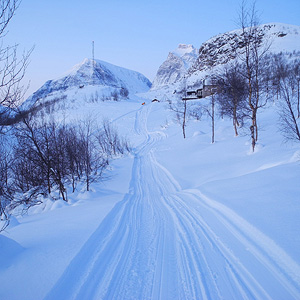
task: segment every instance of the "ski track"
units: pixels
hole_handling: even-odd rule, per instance
[[[118,203],[106,217],[74,258],[61,277],[46,297],[47,300],[70,299],[108,299],[122,300],[171,299],[268,299],[277,300],[300,299],[300,267],[278,246],[272,240],[228,208],[218,202],[208,198],[198,190],[183,190],[168,170],[158,163],[155,157],[155,144],[165,136],[162,132],[147,132],[147,118],[152,106],[151,104],[136,111],[135,132],[145,139],[136,149],[129,192],[122,201]]]

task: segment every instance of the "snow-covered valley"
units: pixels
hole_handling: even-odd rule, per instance
[[[251,154],[248,136],[234,138],[230,121],[218,120],[216,144],[211,144],[209,123],[202,121],[191,121],[187,126],[188,137],[184,140],[179,126],[168,109],[166,103],[152,103],[148,101],[143,107],[139,101],[100,103],[102,115],[109,111],[111,120],[129,136],[134,149],[131,157],[122,158],[114,162],[110,181],[94,184],[92,192],[79,192],[71,196],[69,204],[59,201],[48,201],[44,208],[37,206],[30,209],[28,215],[18,217],[1,235],[2,260],[0,274],[2,285],[0,299],[200,299],[296,299],[300,298],[299,257],[300,241],[298,233],[299,223],[299,147],[283,144],[275,127],[276,117],[272,107],[260,115],[264,128],[257,151]]]

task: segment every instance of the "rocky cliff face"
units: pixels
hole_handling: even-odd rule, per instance
[[[169,53],[166,61],[160,66],[158,70],[155,78],[152,85],[152,89],[156,89],[163,86],[175,83],[179,81],[183,78],[186,73],[195,62],[197,58],[198,54],[198,50],[191,45],[180,44],[177,49]]]
[[[198,57],[188,73],[191,74],[197,71],[202,71],[218,65],[226,64],[230,61],[235,59],[245,51],[245,45],[243,41],[243,35],[242,30],[237,30],[222,34],[221,34],[210,39],[200,46]],[[296,49],[300,50],[300,27],[291,25],[274,23],[270,24],[266,24],[258,26],[258,42],[260,46],[270,47],[270,52],[292,52]]]

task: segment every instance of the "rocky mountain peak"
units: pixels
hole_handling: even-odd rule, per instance
[[[197,58],[197,49],[192,45],[179,44],[178,48],[168,54],[166,61],[160,66],[158,70],[155,78],[152,85],[152,90],[160,87],[166,85],[178,82],[183,78],[187,71],[195,62]]]

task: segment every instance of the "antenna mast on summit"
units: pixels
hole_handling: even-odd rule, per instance
[[[92,58],[94,62],[94,41],[92,41]]]
[[[93,78],[95,75],[94,76],[95,73],[95,65],[94,50],[94,41],[92,41],[92,53],[93,67],[93,76],[94,74]]]

